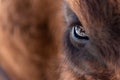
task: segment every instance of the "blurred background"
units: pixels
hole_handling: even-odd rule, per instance
[[[2,71],[7,75],[1,74],[1,78],[0,80],[6,80],[8,76],[11,80],[56,80],[59,78],[60,74],[59,69],[60,59],[62,55],[62,46],[61,48],[62,43],[62,39],[64,30],[63,11],[63,1],[61,0],[0,0],[0,62]]]

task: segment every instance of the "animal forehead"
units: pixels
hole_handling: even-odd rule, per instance
[[[79,17],[82,19],[84,18],[84,19],[86,18],[87,20],[87,18],[95,20],[99,20],[97,21],[102,20],[106,20],[106,21],[110,20],[115,17],[119,15],[120,15],[120,0],[66,0],[66,1],[69,6],[77,15]]]
[[[77,10],[78,11],[82,10],[86,10],[90,11],[89,10],[98,12],[101,11],[99,12],[105,11],[103,12],[107,11],[106,12],[110,9],[114,9],[118,11],[120,11],[120,0],[66,0],[66,1],[70,6],[73,10]]]
[[[109,6],[107,4],[110,3],[111,5],[112,7],[112,5],[115,6],[120,4],[120,1],[118,0],[66,0],[66,2],[70,4],[72,7],[75,6],[84,6],[82,5],[87,6],[100,6],[98,7],[102,6],[100,5],[105,6],[106,3],[106,7],[107,6]]]

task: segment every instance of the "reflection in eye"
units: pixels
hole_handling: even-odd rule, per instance
[[[75,38],[80,39],[89,40],[89,38],[88,38],[86,33],[85,32],[84,27],[76,25],[76,27],[75,25],[72,29],[72,34]]]
[[[82,45],[86,44],[89,40],[89,38],[85,32],[84,27],[77,25],[75,26],[73,26],[70,33],[70,39],[73,45],[78,46],[78,45]]]
[[[70,40],[72,44],[76,46],[76,45],[79,46],[77,45],[82,45],[86,44],[89,40],[89,38],[87,34],[86,35],[86,30],[85,30],[83,25],[82,27],[82,24],[75,13],[72,11],[74,10],[72,10],[68,7],[66,7],[66,14],[65,18],[68,26],[68,29],[71,29],[69,30],[70,36]]]
[[[70,26],[68,27],[71,27],[70,35],[70,39],[73,44],[73,45],[77,46],[75,45],[79,46],[77,45],[82,45],[86,44],[89,40],[89,39],[88,35],[87,35],[85,30],[81,23],[75,14],[76,13],[73,14],[72,12],[72,18],[71,16],[72,21],[71,19],[72,22],[68,22],[71,24],[67,24]]]

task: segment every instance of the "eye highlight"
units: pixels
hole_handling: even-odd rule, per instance
[[[77,25],[75,26],[73,26],[72,31],[72,35],[76,38],[78,39],[89,40],[89,39],[86,33],[85,32],[84,27]]]
[[[89,38],[85,31],[84,27],[83,27],[79,25],[75,25],[77,26],[72,26],[72,28],[70,32],[70,39],[73,45],[79,47],[77,46],[82,46],[86,44],[89,40]]]
[[[67,27],[70,39],[70,41],[72,44],[73,45],[75,46],[73,47],[79,47],[77,46],[85,45],[89,40],[89,38],[84,27],[79,19],[76,14],[75,14],[73,10],[72,10],[68,7],[66,7],[66,10],[65,19],[67,23],[67,26],[69,27]]]

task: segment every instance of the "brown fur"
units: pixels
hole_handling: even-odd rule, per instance
[[[8,0],[0,0],[0,64],[4,70],[12,80],[119,80],[120,78],[120,61],[119,63],[120,57],[120,0],[68,0],[63,4],[62,5],[63,0]],[[63,13],[67,14],[65,13],[69,7],[76,15],[82,24],[85,28],[90,38],[89,46],[85,47],[84,48],[83,52],[80,47],[76,52],[76,48],[72,46],[69,40],[69,26],[64,29],[63,17]],[[63,5],[67,5],[66,8],[61,11]],[[65,37],[62,39],[64,33]],[[65,43],[62,45],[63,40]],[[67,17],[69,16],[64,16]]]
[[[58,72],[57,71],[59,61],[58,56],[58,49],[60,45],[61,31],[61,26],[62,28],[61,21],[62,16],[61,13],[61,1],[57,0],[54,3],[54,0],[6,0],[0,0],[0,48],[0,59],[1,65],[6,72],[8,73],[9,77],[13,80],[56,80],[59,76]]]
[[[120,71],[119,67],[120,67],[119,63],[120,55],[120,1],[118,0],[76,0],[68,0],[66,1],[68,5],[68,6],[77,16],[80,21],[85,28],[87,33],[90,38],[88,45],[87,46],[87,43],[85,47],[79,47],[79,49],[76,49],[71,43],[68,38],[69,38],[69,32],[70,27],[66,27],[69,29],[66,31],[66,35],[67,39],[65,39],[66,52],[67,62],[69,66],[70,70],[72,74],[76,79],[71,79],[74,80],[115,80],[119,80],[120,78]],[[68,79],[63,79],[66,80]]]

